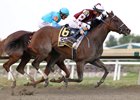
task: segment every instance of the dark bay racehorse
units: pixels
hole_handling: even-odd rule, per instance
[[[29,60],[35,56],[35,55],[32,54],[28,48],[28,45],[30,41],[30,39],[34,32],[25,31],[21,30],[22,31],[17,31],[11,34],[6,38],[4,40],[0,41],[0,56],[4,53],[8,55],[9,59],[3,64],[3,66],[8,73],[11,74],[13,83],[12,84],[13,89],[16,85],[16,79],[13,73],[10,69],[10,66],[14,64],[15,63],[20,60],[20,62],[16,69],[17,71],[23,75],[24,75],[29,78],[33,83],[34,81],[34,79],[24,71],[25,64],[26,65],[29,61]],[[56,63],[61,69],[65,71],[66,75],[65,77],[69,77],[70,74],[68,70],[67,70],[65,65],[63,61],[57,61]],[[54,51],[53,51],[48,55],[55,55],[54,57],[57,57],[57,53]],[[50,56],[44,60],[47,62],[49,61],[49,59],[53,59],[53,57],[54,56]],[[47,73],[49,74],[48,71]],[[48,70],[50,70],[49,68]],[[51,63],[51,60],[50,61]]]
[[[78,79],[68,79],[69,82],[81,82],[83,79],[83,68],[86,63],[89,63],[101,68],[105,71],[104,74],[100,80],[97,84],[97,86],[98,86],[103,83],[108,73],[108,71],[103,63],[100,59],[101,56],[103,51],[103,43],[107,36],[110,31],[112,31],[116,32],[120,34],[128,35],[130,34],[130,30],[117,16],[112,13],[114,12],[110,12],[109,14],[108,12],[108,17],[99,25],[94,29],[93,29],[92,25],[94,24],[91,24],[91,29],[86,37],[90,40],[89,41],[89,43],[86,38],[85,37],[77,50],[77,53],[75,61],[77,65],[77,67]],[[59,47],[57,46],[58,40],[58,34],[60,30],[52,27],[46,27],[42,28],[36,32],[32,38],[30,45],[30,48],[32,52],[36,55],[36,57],[32,64],[42,75],[45,78],[43,79],[47,79],[47,77],[44,72],[40,70],[39,65],[48,55],[52,50],[53,49],[54,49],[65,58],[71,59],[72,57],[71,50],[70,48],[65,46],[63,47]],[[53,63],[55,63],[56,59],[59,59],[59,57],[55,58],[54,56],[54,62],[50,63],[50,65]],[[88,46],[88,42],[90,45],[91,46]]]

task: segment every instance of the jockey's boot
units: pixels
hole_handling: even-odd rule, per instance
[[[77,42],[77,40],[73,37],[69,37],[65,40],[65,44],[67,44],[67,46],[72,47],[73,44]]]

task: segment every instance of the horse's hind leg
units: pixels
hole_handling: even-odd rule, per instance
[[[47,77],[52,69],[52,67],[54,67],[56,61],[58,60],[56,58],[58,58],[60,56],[57,54],[54,55],[54,56],[51,56],[49,55],[47,58],[44,59],[47,62],[47,64],[44,71],[44,74],[46,74]],[[45,86],[47,86],[48,85],[48,79],[44,79],[44,76],[42,75],[42,78],[41,79],[34,82],[34,83],[29,83],[29,85],[36,85],[40,83],[45,81]],[[32,64],[35,66],[34,64],[35,64],[36,59]],[[39,70],[39,68],[36,68],[37,70]],[[52,53],[52,52],[51,52]],[[54,52],[53,53],[54,53]],[[54,57],[55,56],[55,57]]]
[[[56,58],[56,54],[55,57],[53,56],[46,57],[48,58],[44,60],[46,60],[47,63],[48,61],[48,63],[44,71],[44,73],[48,76],[51,70],[51,66],[52,68],[55,64],[55,61],[59,68],[60,67],[66,74],[65,78],[66,77],[65,79],[64,77],[58,80],[49,80],[52,82],[59,82],[57,81],[62,82],[64,79],[64,81],[66,84],[65,84],[67,87],[67,82],[66,79],[69,78],[70,74],[70,73],[65,65],[63,61],[65,60],[63,59],[59,59],[58,61],[59,56],[58,54]],[[48,85],[48,81],[46,80],[42,77],[40,80],[34,82],[34,84],[31,83],[31,85],[36,85],[40,83],[45,81],[46,84],[44,85],[47,86]]]
[[[39,68],[39,64],[48,56],[42,55],[38,55],[38,57],[37,55],[35,59],[32,63],[33,67],[35,67],[38,72],[40,73],[45,80],[48,80],[48,78],[46,74]]]
[[[100,68],[104,69],[105,72],[104,73],[102,77],[98,83],[97,81],[97,85],[94,87],[99,87],[104,81],[109,72],[108,71],[105,66],[103,62],[101,61],[99,60],[101,59],[98,59],[90,63]]]
[[[7,72],[11,75],[13,83],[12,86],[13,89],[16,85],[16,80],[14,76],[12,71],[10,70],[10,66],[15,63],[19,60],[21,56],[14,55],[10,55],[9,59],[5,64],[4,62],[3,66]]]
[[[17,71],[23,75],[24,75],[29,78],[31,82],[34,82],[33,76],[32,78],[31,75],[27,74],[24,70],[26,64],[30,61],[31,57],[30,54],[29,54],[25,52],[24,51],[23,57],[22,55],[21,60],[19,64],[16,69]]]
[[[28,63],[31,58],[30,55],[29,55],[26,53],[24,53],[21,58],[21,60],[19,64],[16,69],[17,71],[23,75],[25,73],[24,69],[26,64]]]

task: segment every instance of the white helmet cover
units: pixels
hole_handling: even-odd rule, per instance
[[[95,4],[97,5],[94,5],[93,9],[99,12],[103,12],[104,10],[103,6],[99,3]]]

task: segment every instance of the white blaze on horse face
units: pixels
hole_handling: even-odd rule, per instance
[[[48,77],[41,69],[38,69],[38,71],[44,78],[45,79],[49,78]]]

